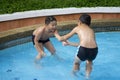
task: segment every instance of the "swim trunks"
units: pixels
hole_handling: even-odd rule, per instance
[[[95,48],[87,48],[80,46],[78,51],[77,56],[80,60],[85,61],[86,60],[93,61],[96,57],[98,52],[98,48],[97,47]]]
[[[44,44],[49,41],[50,41],[49,38],[45,40],[38,40],[38,42]],[[34,40],[35,36],[35,35],[32,35],[32,40],[34,46],[35,44]]]

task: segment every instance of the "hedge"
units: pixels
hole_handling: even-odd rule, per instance
[[[75,7],[79,7],[77,8],[84,7],[99,7],[97,6],[102,7],[120,7],[120,0],[0,0],[0,14],[5,14],[9,13],[20,12],[34,10],[48,9],[55,8],[60,8]]]

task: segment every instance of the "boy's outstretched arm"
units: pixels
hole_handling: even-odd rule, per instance
[[[79,45],[79,43],[77,43],[71,42],[67,40],[63,42],[64,47],[65,46],[68,45],[76,47],[80,46]]]
[[[57,30],[54,32],[55,37],[60,41],[65,41],[75,34],[76,32],[76,28],[77,30],[76,26],[72,31],[67,34],[63,36],[60,36]]]
[[[60,36],[57,30],[54,32],[55,37],[60,41],[64,41],[64,39],[65,41],[64,36]]]

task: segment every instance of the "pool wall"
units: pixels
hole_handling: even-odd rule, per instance
[[[88,13],[92,18],[92,22],[91,27],[96,31],[120,31],[120,7],[96,7],[92,8],[68,8],[52,9],[38,10],[34,11],[18,12],[11,14],[6,14],[0,15],[0,44],[2,47],[6,45],[4,43],[14,40],[26,37],[31,35],[34,29],[35,29],[40,26],[44,24],[44,20],[46,16],[53,15],[57,18],[58,24],[58,29],[61,30],[66,30],[71,29],[77,25],[77,21],[81,14],[86,13]],[[8,44],[7,45],[8,47]]]
[[[12,14],[8,14],[0,15],[0,32],[3,31],[5,31],[17,28],[25,27],[29,26],[27,27],[34,25],[43,24],[44,22],[45,16],[53,15],[57,18],[58,22],[63,22],[77,20],[82,13],[89,13],[91,15],[92,19],[92,21],[97,21],[95,20],[103,22],[109,21],[120,20],[120,8],[118,7],[97,7],[95,8],[70,8],[54,9],[49,9],[41,10],[31,11],[21,12],[17,12]]]

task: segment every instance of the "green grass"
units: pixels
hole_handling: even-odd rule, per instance
[[[102,7],[120,7],[120,0],[0,0],[0,14],[5,14],[9,13],[20,12],[34,10],[48,9],[55,8],[61,8],[76,7],[78,8],[83,7],[99,7],[97,6]]]

